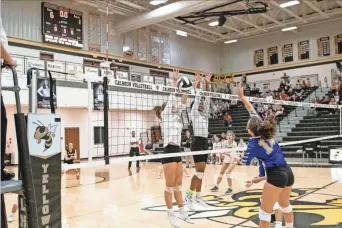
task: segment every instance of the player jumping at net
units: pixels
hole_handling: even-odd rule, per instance
[[[251,137],[248,142],[248,145],[242,160],[246,165],[250,165],[253,158],[256,158],[263,164],[267,174],[267,181],[264,185],[262,196],[261,206],[259,209],[259,221],[260,219],[259,228],[268,228],[270,225],[271,217],[275,203],[278,202],[281,210],[283,212],[287,228],[293,227],[294,220],[294,216],[292,208],[290,204],[290,196],[294,182],[294,176],[284,157],[282,150],[274,138],[275,137],[277,124],[273,115],[269,116],[264,120],[259,117],[252,105],[244,95],[244,90],[240,85],[238,88],[238,94],[241,100],[250,114],[250,118],[247,124],[247,129]]]
[[[254,184],[267,180],[264,167],[259,161],[258,163],[259,169],[259,173],[258,177],[254,177],[253,179],[246,182],[246,188],[248,188],[252,186]],[[274,227],[277,228],[282,228],[282,219],[283,215],[280,209],[279,203],[277,202],[276,202],[273,207],[273,211],[275,216],[275,220]],[[262,204],[262,199],[260,199],[261,201]]]
[[[167,213],[170,224],[174,227],[180,227],[180,219],[191,224],[192,222],[185,209],[182,194],[182,188],[183,168],[181,156],[177,157],[164,158],[162,161],[166,185],[164,193],[164,197],[167,208]],[[168,101],[163,103],[162,106],[158,106],[154,108],[156,115],[161,121],[164,143],[164,153],[180,153],[181,138],[181,134],[183,126],[181,116],[182,110],[185,110],[187,101],[187,95],[182,95],[181,102],[178,104],[175,94],[170,94]],[[172,86],[175,87],[179,76],[178,71],[174,71],[172,75]],[[179,208],[179,212],[177,216],[173,209],[172,199],[173,195]]]
[[[199,151],[208,150],[208,130],[209,118],[210,98],[206,97],[204,103],[198,91],[202,89],[201,83],[203,80],[207,91],[211,90],[210,89],[210,74],[206,74],[204,78],[202,74],[196,73],[196,80],[194,85],[197,90],[196,96],[194,101],[191,105],[191,118],[194,131],[194,137],[191,146],[191,151]],[[195,166],[196,172],[192,178],[190,188],[186,196],[186,201],[187,207],[191,210],[195,210],[195,205],[196,203],[203,207],[207,207],[207,205],[200,195],[202,185],[202,181],[204,174],[208,156],[208,154],[203,155],[193,155]],[[196,190],[196,196],[193,195]]]
[[[220,173],[215,185],[211,190],[212,192],[216,192],[219,190],[219,186],[223,178],[224,174],[226,174],[227,181],[229,186],[227,191],[224,193],[228,194],[232,194],[233,190],[232,189],[232,180],[231,173],[236,164],[233,158],[233,154],[225,154],[224,157],[223,163],[221,167]],[[237,144],[235,141],[235,136],[233,132],[229,131],[228,131],[226,135],[227,139],[224,143],[223,147],[226,148],[237,148]]]

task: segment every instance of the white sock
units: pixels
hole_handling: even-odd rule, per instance
[[[291,223],[286,223],[286,228],[293,228],[293,222]]]
[[[171,209],[167,209],[168,216],[169,215],[174,213],[173,208],[172,207]]]
[[[275,226],[273,227],[278,228],[282,228],[282,222],[280,221],[275,221]]]
[[[201,196],[200,197],[201,193],[200,192],[196,192],[196,198],[200,198]]]
[[[184,206],[182,207],[180,207],[179,210],[181,212],[185,212],[185,210]]]

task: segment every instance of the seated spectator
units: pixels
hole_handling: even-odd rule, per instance
[[[280,85],[278,91],[279,92],[283,92],[281,91],[285,90],[285,84],[282,80],[280,83]]]
[[[302,87],[305,91],[307,88],[307,86],[305,80],[303,80],[302,83]]]
[[[252,92],[250,87],[249,84],[246,84],[245,92],[245,96],[249,96],[247,97],[251,96],[251,92]]]
[[[307,78],[306,85],[307,88],[311,88],[312,86],[312,82],[311,84],[310,78]]]
[[[337,105],[338,103],[333,96],[330,100],[329,105]],[[330,113],[331,114],[335,114],[336,110],[334,109],[329,109]]]
[[[334,94],[340,90],[340,84],[338,80],[336,81],[332,84],[332,93]]]
[[[277,104],[276,107],[275,117],[279,116],[284,114],[284,109],[282,105]]]
[[[224,126],[225,126],[228,127],[226,126],[232,127],[232,119],[230,115],[227,113],[229,112],[227,112],[224,117]]]
[[[322,101],[319,103],[324,104],[329,104],[331,99],[330,99],[328,95],[326,95]]]
[[[294,91],[294,93],[296,97],[296,101],[301,101],[303,98],[304,92],[304,88],[303,90],[301,85],[298,85]]]

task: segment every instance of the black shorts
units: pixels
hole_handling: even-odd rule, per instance
[[[64,163],[69,164],[74,164],[73,160],[65,160],[64,158]]]
[[[171,153],[180,153],[180,146],[172,145],[166,145],[168,146],[164,147],[164,154]],[[182,162],[182,161],[181,157],[171,157],[167,158],[162,158],[161,160],[162,164],[173,163],[173,162],[177,163]]]
[[[277,187],[282,188],[286,187],[287,186],[292,186],[294,183],[294,176],[291,168],[286,164],[278,167],[266,168],[267,178],[267,182]]]
[[[193,139],[191,146],[191,151],[201,151],[208,150],[208,139],[204,137],[201,137],[195,136]],[[208,154],[205,154],[201,155],[195,155],[193,156],[194,160],[194,164],[195,163],[205,162],[206,163],[208,158]]]

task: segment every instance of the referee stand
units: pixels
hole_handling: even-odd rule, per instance
[[[4,193],[17,193],[19,196],[19,228],[62,227],[61,220],[61,154],[60,117],[54,114],[53,91],[53,80],[49,71],[50,81],[50,103],[52,114],[37,114],[37,75],[38,69],[32,68],[28,70],[27,77],[27,85],[29,89],[29,113],[26,117],[21,111],[21,106],[17,74],[14,68],[10,68],[12,72],[14,85],[6,87],[2,85],[1,90],[11,91],[15,93],[15,100],[17,113],[14,115],[19,159],[18,166],[18,180],[1,181],[1,228],[7,228],[7,218],[4,197]],[[47,148],[45,142],[47,138],[53,140],[52,146]],[[53,135],[51,130],[46,128],[52,124],[57,125]]]

